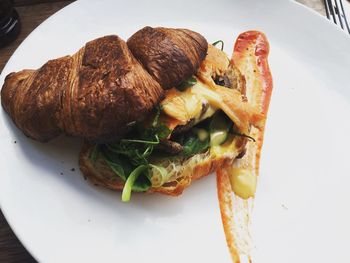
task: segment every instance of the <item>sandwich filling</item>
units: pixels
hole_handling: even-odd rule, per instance
[[[96,144],[90,154],[90,158],[93,163],[98,159],[103,159],[114,173],[116,177],[124,182],[122,201],[130,201],[131,191],[146,191],[151,188],[164,187],[175,185],[188,174],[193,172],[194,167],[202,162],[219,158],[224,158],[230,161],[243,156],[245,147],[248,142],[254,142],[254,138],[249,136],[251,124],[258,127],[262,124],[263,117],[249,104],[245,96],[245,79],[229,60],[225,53],[209,44],[207,55],[196,75],[190,78],[177,87],[166,91],[165,99],[161,102],[149,119],[141,123],[130,123],[133,127],[132,131],[119,141],[106,144]]]

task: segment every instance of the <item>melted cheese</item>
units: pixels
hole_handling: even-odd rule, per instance
[[[231,89],[216,85],[212,85],[210,86],[197,79],[197,83],[191,87],[182,92],[174,88],[166,92],[166,98],[161,103],[164,113],[168,116],[178,121],[178,125],[184,125],[192,119],[197,123],[212,116],[220,108],[235,124],[241,133],[249,134],[249,124],[255,124],[258,126],[259,122],[262,118],[247,102],[243,101],[242,95],[237,90]],[[202,110],[205,104],[208,108],[204,113]]]
[[[188,121],[196,117],[201,114],[202,108],[202,98],[192,93],[189,88],[183,92],[177,90],[177,89],[173,88],[166,92],[166,97],[161,103],[164,113],[169,116],[179,121],[180,125],[185,125]]]

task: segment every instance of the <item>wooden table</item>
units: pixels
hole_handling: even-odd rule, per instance
[[[1,71],[12,54],[19,45],[29,34],[33,30],[42,22],[51,15],[67,5],[74,1],[40,0],[15,0],[14,2],[22,23],[22,29],[20,34],[14,42],[8,46],[0,49],[0,71]],[[4,262],[8,263],[21,262],[36,262],[21,244],[13,233],[2,214],[0,210],[0,263]],[[325,14],[325,10],[321,0],[297,0],[300,2],[314,9],[324,15]]]

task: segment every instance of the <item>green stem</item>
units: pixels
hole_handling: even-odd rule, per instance
[[[161,181],[160,186],[164,184],[164,183],[168,181],[169,177],[168,178],[169,174],[167,171],[164,167],[151,164],[149,164],[150,167],[157,170],[159,173],[161,177]]]
[[[132,188],[136,180],[142,173],[143,172],[149,168],[149,166],[147,165],[141,165],[137,167],[130,173],[130,174],[125,183],[122,193],[122,201],[124,202],[128,202],[130,201]]]
[[[214,46],[215,46],[220,43],[221,43],[221,51],[223,51],[224,47],[224,42],[221,40],[219,40],[211,44]]]
[[[156,141],[148,141],[144,140],[130,139],[122,139],[121,142],[127,142],[140,143],[153,145],[157,145],[159,144],[159,140],[157,136],[156,137]]]

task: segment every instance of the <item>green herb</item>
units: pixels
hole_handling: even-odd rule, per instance
[[[207,119],[194,126],[191,130],[185,133],[178,134],[172,137],[172,141],[173,140],[183,146],[182,157],[186,158],[194,155],[200,153],[207,151],[210,147],[210,136],[208,136],[208,132],[212,118],[213,117],[211,117]],[[201,131],[201,133],[205,133],[207,135],[205,136],[198,136],[201,134],[197,131]]]
[[[144,176],[139,176],[134,183],[134,185],[132,187],[132,191],[139,192],[144,192],[148,190],[152,185],[150,179],[146,175]],[[144,171],[147,172],[149,171]]]
[[[106,161],[109,166],[113,171],[115,173],[122,179],[125,181],[126,179],[125,173],[123,167],[121,165],[117,164],[114,162],[113,162],[106,160]]]
[[[130,163],[129,159],[122,155],[115,153],[108,148],[107,145],[101,145],[101,150],[100,155],[111,168],[111,169],[115,171],[119,171],[117,174],[125,181],[127,176],[134,168],[132,164]]]
[[[158,107],[150,126],[146,128],[135,129],[128,137],[117,142],[101,145],[100,155],[106,162],[112,171],[120,177],[125,183],[125,184],[122,196],[123,201],[130,201],[131,191],[146,191],[151,187],[151,183],[148,177],[149,169],[156,167],[156,166],[149,164],[149,158],[161,140],[166,138],[170,135],[171,131],[168,127],[161,123],[159,119],[161,108]],[[162,177],[166,177],[166,170],[162,167],[157,167]]]
[[[209,150],[209,138],[205,139],[207,140],[201,141],[198,137],[198,136],[192,134],[187,138],[184,141],[184,145],[183,154],[186,158],[187,157],[206,151],[208,148]]]
[[[121,142],[118,144],[113,144],[115,145],[107,144],[106,145],[106,146],[110,151],[126,158],[135,166],[137,166],[141,164],[147,164],[148,162],[147,158],[151,155],[152,151],[153,153],[154,145],[150,144],[128,143],[130,142]]]
[[[122,201],[125,202],[130,202],[131,192],[137,178],[144,172],[147,170],[148,170],[149,166],[147,165],[141,165],[137,167],[131,172],[126,181],[122,192]]]
[[[160,139],[164,139],[168,137],[171,133],[171,131],[167,126],[160,122],[159,118],[162,109],[160,105],[157,109],[156,113],[151,126],[144,130],[143,130],[139,136],[142,138],[151,138],[153,139],[157,134],[157,138]],[[159,144],[159,139],[158,142]]]
[[[219,40],[211,44],[214,46],[219,45],[217,44],[221,44],[221,50],[222,52],[224,48],[224,44],[223,40]]]
[[[104,152],[102,155],[104,158],[106,162],[113,172],[119,176],[123,181],[125,181],[127,176],[125,175],[129,174],[132,169],[129,163],[125,160],[121,160],[118,156],[114,156],[112,157],[108,155],[108,154]]]
[[[161,140],[169,137],[171,131],[167,126],[160,122],[160,114],[161,108],[158,108],[148,128],[143,127],[135,128],[127,137],[117,142],[100,145],[94,147],[90,155],[91,160],[95,162],[97,158],[103,158],[113,172],[121,178],[125,182],[122,194],[122,201],[126,202],[130,200],[132,191],[147,191],[152,185],[149,177],[152,169],[155,175],[160,177],[156,186],[160,186],[169,180],[169,173],[164,167],[155,165],[149,162],[151,156],[157,148]],[[207,151],[210,147],[210,136],[201,136],[201,140],[196,133],[196,129],[201,129],[205,132],[216,130],[223,130],[235,135],[245,137],[255,141],[252,137],[240,133],[236,130],[231,120],[222,112],[218,112],[212,117],[207,120],[202,122],[189,132],[173,136],[171,139],[183,145],[183,150],[179,157],[186,158]],[[191,85],[195,85],[196,79],[195,79]]]
[[[135,139],[122,139],[121,142],[123,143],[127,142],[126,143],[130,142],[133,143],[139,143],[151,145],[158,145],[159,143],[159,139],[157,135],[155,135],[156,140],[154,141],[139,140]]]
[[[167,126],[163,124],[159,124],[156,128],[156,131],[155,131],[159,138],[160,139],[164,139],[168,137],[171,133],[171,131]]]
[[[195,85],[197,83],[197,79],[193,76],[188,79],[184,81],[176,88],[180,91],[184,91],[188,88]]]

